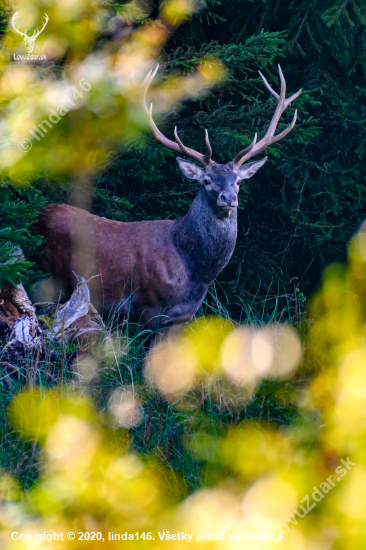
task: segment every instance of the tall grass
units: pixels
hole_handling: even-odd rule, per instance
[[[294,385],[287,381],[269,380],[263,381],[252,396],[244,403],[231,387],[229,392],[224,381],[218,381],[213,388],[192,391],[182,400],[168,401],[143,378],[144,363],[154,334],[138,325],[121,319],[115,310],[106,320],[106,327],[98,343],[86,354],[74,344],[48,344],[45,355],[40,358],[35,354],[18,355],[10,362],[2,361],[0,367],[0,465],[11,474],[18,477],[23,486],[28,487],[37,482],[43,463],[40,449],[34,441],[25,441],[8,421],[7,408],[12,398],[25,387],[34,386],[44,390],[54,387],[61,389],[66,386],[77,392],[90,395],[101,416],[110,409],[112,393],[120,388],[130,387],[140,396],[141,422],[130,430],[110,425],[110,441],[130,439],[131,448],[147,457],[153,457],[168,467],[172,479],[176,479],[177,493],[182,496],[206,484],[207,469],[202,469],[202,462],[196,459],[190,448],[190,444],[199,435],[220,436],[244,419],[249,422],[255,419],[263,423],[288,424],[297,413]],[[258,297],[252,304],[246,304],[239,296],[235,304],[229,304],[222,289],[212,286],[206,299],[196,317],[215,315],[242,324],[254,326],[277,322],[297,324],[301,321],[301,308],[295,295]],[[239,321],[232,320],[232,311],[240,309]]]

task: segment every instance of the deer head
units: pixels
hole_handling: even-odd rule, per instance
[[[26,49],[27,53],[32,53],[34,48],[35,42],[41,32],[43,31],[47,24],[49,19],[47,14],[44,14],[44,19],[43,26],[41,30],[34,30],[32,36],[27,36],[27,29],[22,33],[15,25],[19,16],[18,10],[13,16],[12,21],[12,25],[14,29],[17,33],[21,35],[26,44]]]
[[[225,164],[219,164],[212,161],[212,153],[207,128],[205,132],[206,153],[202,154],[185,146],[179,138],[176,126],[174,131],[175,143],[163,135],[153,120],[152,113],[152,103],[149,110],[146,101],[147,92],[158,70],[159,64],[154,71],[150,71],[144,82],[145,86],[143,100],[145,111],[149,116],[151,129],[157,141],[169,149],[189,157],[201,164],[201,166],[179,157],[177,159],[180,169],[186,177],[197,180],[205,190],[210,201],[214,203],[219,210],[229,212],[238,206],[238,194],[241,181],[252,177],[260,167],[264,165],[268,157],[253,162],[245,163],[250,159],[263,151],[270,145],[284,138],[292,129],[296,122],[297,114],[296,110],[291,124],[279,134],[275,136],[275,131],[280,118],[285,109],[301,94],[301,89],[286,100],[286,83],[279,64],[278,66],[281,84],[280,96],[272,89],[263,75],[259,73],[267,89],[277,100],[277,106],[274,114],[265,136],[257,143],[257,132],[251,144],[237,154],[233,160]]]

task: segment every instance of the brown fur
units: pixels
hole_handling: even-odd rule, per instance
[[[190,212],[187,216],[177,221],[163,220],[126,223],[105,219],[68,205],[49,205],[40,215],[36,228],[46,239],[43,249],[50,251],[46,254],[41,254],[35,258],[37,265],[46,273],[52,273],[54,278],[62,280],[69,294],[76,281],[72,271],[87,278],[98,274],[102,275],[90,281],[92,298],[98,309],[109,311],[118,306],[122,313],[152,329],[189,320],[196,312],[203,300],[209,285],[226,264],[235,246],[236,234],[236,214],[233,218],[233,234],[229,245],[223,240],[224,250],[218,249],[213,238],[211,255],[203,254],[202,250],[210,251],[210,243],[206,244],[206,231],[210,229],[208,221],[202,235],[197,235],[199,224],[194,224],[195,215]],[[196,237],[197,260],[189,249]],[[227,235],[227,221],[222,223],[222,232]]]
[[[174,292],[173,288],[179,263],[178,253],[172,253],[172,237],[170,229],[174,222],[169,220],[128,223],[119,222],[95,216],[74,207],[66,205],[49,205],[40,216],[37,225],[38,232],[46,237],[46,242],[42,249],[49,249],[50,253],[36,257],[37,264],[46,273],[52,273],[54,277],[62,279],[70,290],[74,285],[73,270],[78,274],[87,278],[101,273],[101,278],[95,278],[90,282],[93,295],[99,294],[103,309],[110,310],[121,302],[127,302],[132,289],[132,303],[124,303],[124,310],[129,308],[136,314],[134,304],[144,303],[143,320],[148,320],[155,314],[159,314],[161,297]],[[83,253],[78,252],[83,245],[87,245]]]
[[[44,250],[50,250],[47,254],[39,254],[35,260],[44,273],[50,273],[61,282],[69,295],[76,282],[75,273],[86,278],[101,275],[89,281],[92,300],[97,309],[109,312],[116,308],[131,319],[153,329],[174,323],[182,323],[193,317],[203,301],[209,286],[227,264],[234,250],[237,234],[237,197],[240,177],[246,178],[251,177],[266,159],[250,164],[238,174],[231,163],[224,165],[211,164],[205,170],[178,157],[180,168],[187,177],[199,180],[200,189],[187,214],[176,221],[164,220],[124,223],[92,215],[80,209],[66,205],[48,205],[40,215],[36,227],[39,234],[45,237]]]

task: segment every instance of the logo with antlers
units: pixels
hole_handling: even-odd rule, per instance
[[[14,29],[17,33],[21,35],[26,44],[26,50],[28,54],[32,53],[34,48],[35,42],[39,35],[43,31],[47,24],[49,19],[46,13],[44,15],[44,19],[43,26],[41,30],[34,30],[32,36],[27,36],[27,29],[22,33],[16,26],[17,20],[19,16],[18,10],[13,16],[12,21],[12,25]]]

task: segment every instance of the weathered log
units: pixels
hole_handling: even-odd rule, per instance
[[[59,307],[52,329],[53,337],[57,340],[76,341],[82,344],[90,344],[94,342],[104,328],[104,324],[102,319],[90,301],[90,293],[88,283],[84,277],[80,277],[75,274],[77,278],[77,285],[69,301]]]
[[[42,331],[37,318],[34,307],[29,299],[24,287],[21,285],[14,286],[7,282],[0,291],[0,322],[4,324],[9,330],[10,334],[6,347],[13,345],[22,346],[26,348],[32,348],[36,347],[40,348],[42,345]]]
[[[40,323],[36,314],[36,308],[31,302],[25,290],[22,285],[13,286],[7,282],[0,291],[0,323],[5,329],[7,341],[1,353],[1,357],[12,355],[18,355],[30,350],[38,350],[41,354],[45,347],[46,340],[56,342],[66,342],[75,341],[88,349],[97,339],[104,327],[103,320],[90,302],[90,293],[87,281],[82,277],[77,277],[78,283],[69,301],[59,307],[49,333]],[[39,309],[40,313],[53,313],[56,305],[52,303],[43,303]]]

